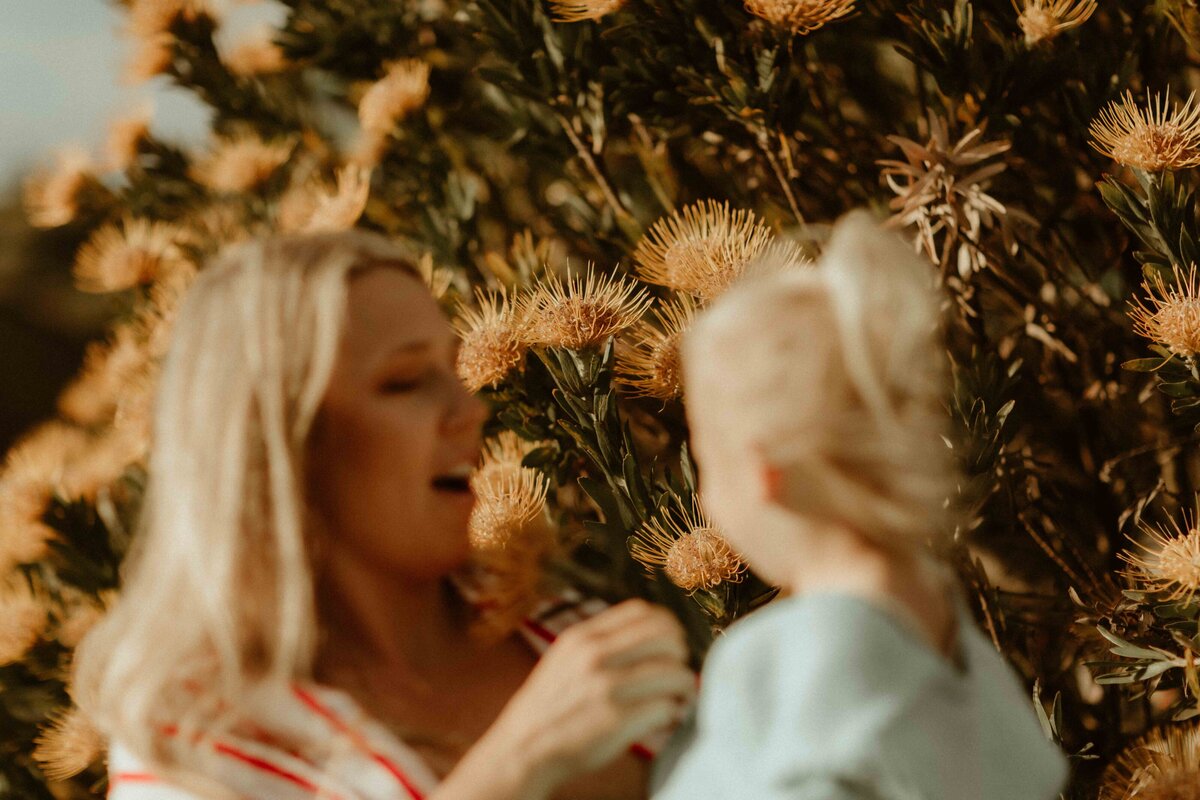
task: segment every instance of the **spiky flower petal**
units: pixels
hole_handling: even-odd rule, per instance
[[[80,195],[91,180],[93,170],[91,157],[80,146],[68,146],[57,152],[53,168],[33,172],[24,184],[24,204],[30,224],[36,227],[50,228],[65,225],[74,220],[78,212]]]
[[[48,614],[45,596],[23,584],[14,584],[0,587],[0,666],[11,664],[21,659],[40,637],[48,622]]]
[[[126,30],[134,45],[135,55],[126,67],[124,77],[127,82],[138,83],[167,72],[173,61],[175,37],[171,29],[179,22],[193,23],[204,17],[215,21],[218,15],[214,6],[203,0],[131,0],[128,5],[128,14]]]
[[[47,778],[58,781],[68,779],[84,771],[101,757],[106,747],[104,737],[77,707],[51,716],[48,726],[44,726],[36,740],[33,757]]]
[[[524,468],[522,462],[526,455],[545,444],[524,439],[514,432],[506,430],[484,442],[482,462],[475,474],[474,481],[486,483],[496,476],[511,475]]]
[[[1090,18],[1097,8],[1096,0],[1013,0],[1013,6],[1018,12],[1018,24],[1024,34],[1026,44],[1031,46],[1054,37],[1065,31],[1083,24]]]
[[[296,143],[292,140],[267,142],[253,132],[243,132],[219,140],[208,155],[194,166],[192,172],[197,181],[215,191],[233,193],[250,191],[267,181],[281,165],[287,161],[294,149]]]
[[[687,206],[656,222],[640,241],[633,254],[638,277],[649,283],[664,286],[708,301],[723,292],[772,246],[778,248],[777,257],[801,263],[803,259],[797,247],[789,241],[776,239],[772,231],[749,210],[732,210],[728,203],[709,199]]]
[[[1200,534],[1191,515],[1185,513],[1183,527],[1174,518],[1166,525],[1152,526],[1143,524],[1142,529],[1148,540],[1135,542],[1137,550],[1121,552],[1120,557],[1131,566],[1127,574],[1147,589],[1166,594],[1170,601],[1191,602],[1200,591]]]
[[[674,517],[656,519],[643,526],[630,540],[629,549],[633,558],[643,564],[647,570],[661,569],[674,584],[689,592],[713,588],[724,582],[739,582],[744,575],[745,565],[710,521],[700,501],[696,498],[691,511],[682,513],[682,522]]]
[[[1133,301],[1129,314],[1135,332],[1181,356],[1193,357],[1200,353],[1200,295],[1198,291],[1196,264],[1184,269],[1172,267],[1174,281],[1168,286],[1160,273],[1155,273],[1154,277],[1143,282],[1146,298]]]
[[[49,544],[57,535],[53,528],[44,523],[44,518],[52,496],[52,491],[45,483],[15,479],[7,477],[0,481],[0,574],[6,574],[15,566],[38,562],[49,554]],[[4,646],[0,640],[0,651]]]
[[[521,467],[510,469],[482,471],[473,476],[471,484],[476,497],[476,503],[469,522],[469,533],[472,544],[478,549],[485,550],[507,547],[510,543],[520,538],[524,529],[542,514],[549,489],[549,481],[537,470]]]
[[[551,7],[555,21],[570,23],[591,20],[598,20],[619,10],[625,5],[626,0],[551,0]]]
[[[226,67],[237,76],[248,77],[278,72],[287,67],[287,61],[281,49],[274,41],[274,31],[267,25],[255,29],[222,56],[222,60]]]
[[[80,249],[76,257],[74,272],[77,284],[84,291],[104,293],[120,291],[151,282],[180,268],[184,258],[179,246],[182,235],[179,229],[172,224],[137,218],[128,218],[119,224],[109,224],[98,229]]]
[[[636,323],[648,308],[651,299],[635,283],[613,274],[599,274],[590,265],[585,274],[553,279],[539,285],[528,301],[527,342],[533,346],[579,350],[599,345]]]
[[[117,408],[122,390],[133,377],[143,372],[151,359],[147,346],[133,326],[124,323],[114,329],[108,341],[90,343],[85,352],[83,368],[72,383],[61,394],[58,401],[59,411],[69,420],[84,426],[99,425],[110,421]]]
[[[355,226],[365,209],[370,191],[371,167],[348,165],[337,170],[335,188],[322,181],[312,181],[290,188],[281,198],[277,216],[277,227],[282,231],[311,232],[330,232],[346,230]]]
[[[790,31],[794,34],[805,35],[814,31],[853,12],[856,0],[744,0],[747,12],[766,20],[776,26]]]
[[[462,340],[455,365],[458,375],[470,391],[477,392],[485,388],[494,387],[512,372],[522,366],[526,350],[527,311],[523,303],[510,301],[506,293],[488,294],[478,291],[476,307],[461,306],[454,326]]]
[[[1121,164],[1151,172],[1184,169],[1200,165],[1200,108],[1194,91],[1183,104],[1171,105],[1169,90],[1163,94],[1147,95],[1146,107],[1140,109],[1128,90],[1121,99],[1106,106],[1092,123],[1089,130],[1094,148]]]
[[[657,324],[644,320],[639,322],[618,342],[614,382],[628,389],[631,396],[642,396],[665,400],[672,400],[682,395],[682,367],[679,347],[682,337],[690,327],[697,310],[695,302],[685,295],[679,299],[659,306],[653,311]]]
[[[391,131],[397,122],[422,106],[426,100],[430,91],[429,80],[431,69],[429,64],[418,59],[404,59],[387,63],[385,75],[369,87],[361,99],[358,108],[359,119],[364,130],[370,134],[383,135]]]
[[[1193,722],[1173,725],[1150,732],[1125,749],[1103,773],[1099,800],[1197,800],[1200,796],[1200,726]]]
[[[145,103],[127,115],[114,120],[110,125],[105,144],[106,166],[110,169],[116,171],[126,170],[135,162],[142,142],[149,137],[153,109],[149,103]]]

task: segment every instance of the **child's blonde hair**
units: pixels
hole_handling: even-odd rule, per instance
[[[867,212],[855,212],[840,220],[817,267],[781,272],[768,270],[726,294],[700,316],[683,344],[685,372],[721,401],[725,416],[718,438],[738,447],[751,447],[785,473],[785,501],[795,512],[848,525],[885,547],[908,549],[929,541],[944,527],[944,503],[954,487],[951,454],[945,441],[949,419],[944,407],[945,361],[939,347],[938,304],[931,271],[898,236],[882,229]]]
[[[120,601],[78,648],[73,686],[76,699],[101,730],[155,769],[200,789],[204,768],[196,761],[212,748],[194,747],[195,738],[219,734],[252,688],[308,677],[313,663],[317,626],[309,548],[304,472],[306,442],[327,387],[339,347],[351,272],[386,267],[417,274],[408,254],[379,235],[356,231],[328,234],[273,236],[226,248],[195,280],[178,315],[157,392],[148,485],[134,546],[123,568],[125,578]]]

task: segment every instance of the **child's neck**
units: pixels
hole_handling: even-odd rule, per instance
[[[947,577],[931,558],[923,553],[899,554],[882,548],[853,531],[832,527],[806,537],[805,554],[784,588],[792,593],[837,592],[858,596],[886,608],[909,623],[938,652],[948,656],[954,651],[956,623]]]

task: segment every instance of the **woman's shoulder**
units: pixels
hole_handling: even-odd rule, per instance
[[[203,800],[199,796],[171,785],[120,742],[112,742],[108,749],[109,790],[107,796],[107,800]]]
[[[421,800],[436,786],[437,779],[419,755],[367,714],[343,691],[306,682],[251,693],[240,707],[236,722],[220,733],[196,738],[186,753],[190,771],[202,776],[207,785],[228,791],[230,797],[269,797],[273,800],[310,800],[315,796],[339,797],[345,800]],[[119,800],[190,800],[201,795],[188,791],[117,741],[110,749],[109,769],[112,798]]]

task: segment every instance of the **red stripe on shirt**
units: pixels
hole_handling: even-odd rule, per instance
[[[231,757],[259,770],[292,783],[310,792],[316,793],[321,791],[321,787],[265,759],[246,753],[227,743],[216,741],[212,745],[216,752]],[[130,780],[149,781],[158,779],[147,773],[118,773],[115,777],[119,780]],[[178,734],[178,728],[173,725],[163,726],[163,732],[170,737]],[[333,800],[337,800],[337,796],[332,796]],[[126,775],[135,777],[129,777],[121,778]]]
[[[111,797],[113,790],[121,783],[151,783],[160,780],[154,775],[149,773],[133,772],[121,772],[110,775],[108,789],[106,793],[106,797]]]
[[[536,636],[548,643],[553,643],[557,637],[554,633],[536,621],[531,619],[526,619],[524,622],[525,627]]]
[[[413,800],[424,800],[424,795],[408,778],[401,769],[385,756],[371,748],[362,734],[352,728],[331,710],[320,702],[317,698],[294,684],[293,690],[297,697],[312,710],[325,719],[338,730],[349,737],[356,745],[392,775]]]
[[[320,791],[320,787],[308,780],[284,769],[266,760],[244,752],[230,745],[220,742],[214,742],[214,748],[217,752],[235,759],[262,771],[280,778],[315,794]]]

